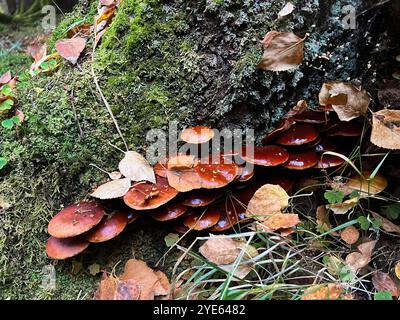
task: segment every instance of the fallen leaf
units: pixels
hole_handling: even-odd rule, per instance
[[[96,300],[114,300],[114,297],[116,289],[117,284],[117,280],[115,277],[111,276],[107,276],[107,275],[105,272],[95,293],[94,298]]]
[[[114,172],[111,172],[108,174],[110,178],[110,179],[115,180],[121,179],[122,177],[122,176],[121,172],[117,171],[112,171]]]
[[[354,191],[358,191],[360,198],[367,198],[368,196],[375,195],[384,191],[388,185],[388,182],[386,178],[379,174],[376,175],[371,181],[364,177],[370,177],[370,173],[366,171],[362,172],[363,176],[355,175],[350,178],[345,184],[345,188],[349,194]]]
[[[278,71],[285,71],[296,68],[301,64],[304,56],[304,42],[306,38],[300,38],[292,32],[282,32],[272,31],[267,33],[262,42],[264,49],[263,56],[258,66],[261,70]]]
[[[91,33],[93,30],[93,25],[88,23],[84,23],[86,24],[82,24],[75,26],[68,30],[67,34],[68,38],[78,37],[88,37]]]
[[[9,71],[0,76],[0,86],[5,85],[3,84],[7,84],[11,81],[12,77],[11,72]]]
[[[319,103],[323,106],[331,105],[341,121],[346,121],[346,122],[364,115],[367,113],[371,99],[367,92],[355,86],[349,82],[344,82],[334,81],[332,82],[324,83],[319,95]]]
[[[258,189],[250,201],[247,208],[246,212],[246,216],[251,218],[255,218],[260,221],[264,221],[267,217],[274,214],[281,213],[281,210],[289,206],[288,202],[289,197],[285,190],[281,186],[277,185],[266,184],[262,188]]]
[[[131,279],[124,281],[117,279],[116,288],[114,294],[113,300],[139,300],[140,294],[140,290],[139,286],[136,281],[135,281]]]
[[[333,211],[335,213],[333,214],[342,215],[347,213],[351,210],[358,205],[359,199],[357,198],[353,198],[348,200],[347,200],[342,203],[338,203],[327,205],[327,208]]]
[[[377,213],[371,211],[371,213],[375,219],[380,220],[382,224],[381,227],[381,228],[387,232],[392,233],[400,234],[400,227],[389,220],[383,217]]]
[[[400,281],[400,261],[398,261],[395,267],[395,272],[396,276]]]
[[[325,206],[324,205],[320,205],[322,206],[317,207],[316,214],[316,218],[317,226],[319,226],[320,227],[322,232],[327,232],[331,230],[332,230],[333,227],[332,226],[329,219],[329,213]],[[330,233],[335,236],[338,236],[338,234],[339,233],[335,232]]]
[[[125,179],[113,180],[108,182],[97,187],[91,195],[93,197],[100,199],[113,199],[123,197],[129,190],[131,186],[131,180],[127,178],[123,178]]]
[[[338,300],[341,296],[343,292],[343,287],[339,284],[333,283],[329,283],[331,284],[315,285],[310,287],[306,290],[301,298],[301,300]]]
[[[39,43],[35,43],[33,44],[28,46],[27,48],[27,52],[35,61],[36,62],[40,60],[47,55],[47,45],[45,44]]]
[[[261,230],[263,230],[267,232],[272,232],[281,229],[286,229],[291,228],[295,226],[301,222],[298,215],[296,214],[285,214],[277,213],[267,218],[261,223],[257,226],[259,226]]]
[[[157,276],[159,281],[156,284],[154,288],[154,292],[155,296],[168,296],[170,292],[171,288],[171,285],[168,279],[165,274],[161,271],[156,271],[155,273]]]
[[[282,19],[281,18],[286,16],[290,14],[294,11],[295,7],[292,2],[288,2],[281,10],[278,14],[278,19]]]
[[[340,234],[342,240],[348,244],[352,245],[353,244],[354,244],[359,240],[360,234],[358,230],[354,226],[350,226],[346,228],[345,228]]]
[[[243,246],[243,242],[222,236],[215,236],[208,240],[199,248],[199,252],[209,261],[219,266],[222,265],[228,265],[234,263],[242,250]]]
[[[377,241],[373,240],[375,241],[369,241],[361,244],[356,248],[358,248],[358,252],[353,252],[347,255],[345,261],[348,266],[349,266],[356,272],[364,267],[368,265],[371,260],[372,254],[374,249],[377,242]]]
[[[396,284],[390,276],[389,274],[380,271],[376,271],[372,276],[372,282],[374,286],[377,291],[387,291],[391,293],[393,297],[398,297],[399,295],[399,289]]]
[[[92,264],[88,267],[89,273],[93,276],[98,275],[96,274],[100,273],[100,265],[96,263]]]
[[[138,153],[134,151],[129,151],[125,153],[124,158],[120,161],[119,165],[119,169],[122,174],[127,178],[131,180],[136,182],[143,181],[148,181],[152,183],[156,183],[155,173],[153,169],[148,162],[143,156]]]
[[[159,278],[153,270],[147,266],[146,262],[139,260],[131,259],[125,264],[124,273],[120,277],[121,280],[125,281],[133,279],[139,286],[140,290],[140,295],[139,300],[154,300],[155,294],[154,290],[156,285],[159,280]]]
[[[172,247],[179,241],[180,237],[178,234],[174,233],[169,233],[164,237],[164,241],[167,247]]]
[[[371,138],[371,142],[375,145],[382,148],[393,150],[400,150],[400,110],[393,110],[385,109],[380,111],[373,114],[373,118]]]
[[[56,42],[55,47],[59,55],[73,64],[76,64],[83,50],[85,49],[86,45],[86,39],[81,37],[75,37],[77,38],[59,40]]]

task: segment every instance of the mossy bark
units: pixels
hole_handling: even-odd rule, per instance
[[[94,68],[104,94],[109,102],[130,148],[143,152],[147,145],[146,130],[157,128],[167,130],[169,121],[177,120],[180,127],[199,123],[221,128],[255,128],[258,140],[298,99],[307,99],[312,106],[317,103],[316,96],[323,81],[330,79],[340,80],[357,79],[369,89],[376,88],[376,83],[390,73],[390,57],[395,46],[387,39],[380,55],[370,57],[369,53],[387,30],[376,28],[374,20],[386,16],[386,7],[374,9],[372,23],[367,24],[370,12],[360,16],[357,30],[344,30],[340,23],[342,7],[350,3],[361,10],[361,0],[341,1],[295,0],[296,11],[286,19],[278,20],[276,15],[287,1],[232,0],[172,1],[144,0],[124,0],[95,55]],[[84,198],[92,188],[106,179],[105,175],[89,164],[95,164],[109,171],[115,170],[122,154],[110,145],[124,147],[96,90],[90,70],[91,54],[89,47],[78,68],[65,63],[54,74],[40,76],[20,85],[17,94],[27,121],[15,131],[1,133],[1,155],[9,158],[9,165],[1,172],[0,195],[12,206],[0,214],[0,297],[5,298],[62,298],[73,299],[79,297],[90,298],[98,278],[88,274],[87,267],[93,263],[99,263],[103,269],[110,269],[119,261],[133,255],[154,264],[165,251],[163,236],[170,231],[166,226],[147,222],[140,223],[128,229],[119,239],[100,246],[93,246],[88,254],[80,256],[76,261],[83,263],[83,269],[75,276],[71,270],[71,261],[57,262],[48,260],[44,252],[47,222],[62,206]],[[294,31],[301,35],[311,33],[307,41],[305,61],[299,69],[282,73],[265,72],[255,68],[263,53],[259,42],[269,30]],[[96,10],[96,3],[89,8],[81,4],[56,29],[49,44],[52,48],[56,39],[63,38],[68,27],[78,21],[91,21]],[[57,289],[50,291],[41,288],[42,268],[49,263],[55,265],[57,272]],[[368,29],[373,39],[368,43],[363,36]],[[170,256],[167,271],[175,257]]]

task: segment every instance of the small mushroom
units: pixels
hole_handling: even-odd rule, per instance
[[[46,253],[49,258],[58,260],[62,260],[70,258],[77,255],[85,250],[90,244],[87,240],[80,236],[76,237],[66,238],[62,238],[62,239],[51,236],[48,240],[46,244]]]
[[[183,221],[184,225],[189,228],[193,230],[199,231],[211,228],[212,227],[217,224],[220,218],[221,214],[221,212],[216,208],[211,208],[205,211],[206,212],[203,211],[199,213],[193,213],[185,217]]]
[[[305,170],[316,166],[319,160],[317,154],[314,150],[309,150],[307,151],[302,152],[290,153],[290,154],[288,162],[284,165],[285,168],[293,170]]]
[[[173,204],[169,204],[163,207],[158,209],[155,214],[152,215],[153,219],[157,221],[167,221],[175,219],[181,216],[187,212],[188,211],[188,207],[178,202],[177,202]]]
[[[189,207],[203,207],[211,204],[212,203],[221,196],[222,193],[217,190],[195,190],[191,192],[184,198],[182,204]]]
[[[133,186],[123,198],[126,205],[136,210],[150,210],[155,209],[163,205],[171,200],[177,196],[178,191],[171,187],[168,183],[167,179],[156,175],[156,184],[148,182],[142,183],[138,183]]]
[[[318,130],[311,126],[306,124],[297,124],[292,126],[289,130],[277,139],[276,143],[281,145],[288,146],[297,146],[301,145],[308,144],[316,140],[319,136]]]
[[[333,155],[327,154],[329,155],[321,155],[321,156],[316,166],[315,167],[319,169],[326,169],[340,166],[341,165],[345,162],[344,159],[341,158]]]
[[[257,147],[253,148],[255,149],[250,149],[250,153],[246,152],[248,151],[246,147],[244,147],[242,153],[241,157],[247,162],[251,163],[255,165],[269,167],[281,165],[287,161],[289,157],[289,153],[284,149],[278,146],[270,145],[271,146]]]
[[[65,208],[52,218],[48,226],[48,230],[49,234],[57,238],[70,238],[84,233],[90,230],[100,222],[105,214],[103,207],[99,204],[94,202],[85,202],[83,201]]]
[[[186,142],[192,144],[200,144],[205,143],[212,139],[213,138],[215,134],[214,130],[208,127],[204,126],[197,126],[183,130],[181,134],[181,139]]]
[[[322,124],[326,123],[330,119],[329,118],[326,113],[323,113],[311,110],[307,110],[303,112],[292,117],[291,119],[295,120],[297,122],[303,123],[318,124]]]
[[[102,221],[94,228],[89,231],[85,236],[86,240],[92,243],[98,243],[107,241],[112,239],[116,237],[124,230],[128,223],[128,217],[125,212],[121,211],[120,212],[116,212],[108,216],[104,217]]]

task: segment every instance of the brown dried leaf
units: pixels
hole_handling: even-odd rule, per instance
[[[331,230],[333,228],[330,222],[329,218],[329,214],[324,205],[320,205],[322,206],[317,207],[316,214],[316,219],[317,225],[321,227],[322,231],[327,232]],[[335,232],[330,233],[335,236],[338,236],[338,234],[339,233]]]
[[[38,43],[33,43],[27,47],[27,52],[35,61],[36,62],[40,60],[47,55],[47,46],[46,44]]]
[[[340,235],[342,240],[348,244],[352,245],[353,244],[354,244],[359,240],[360,234],[358,230],[353,226],[349,226],[342,231]]]
[[[371,142],[375,145],[382,148],[394,150],[400,150],[400,110],[393,110],[385,109],[380,111],[373,114],[373,120],[371,138]]]
[[[264,49],[263,57],[258,66],[261,70],[278,71],[285,71],[296,68],[301,64],[304,56],[304,42],[306,38],[301,39],[292,32],[283,32],[271,31],[273,32],[268,32],[262,42]]]
[[[75,37],[77,38],[59,40],[56,42],[55,47],[59,55],[73,64],[76,64],[83,50],[85,49],[86,45],[86,39],[81,37]]]
[[[91,196],[100,199],[113,199],[123,197],[129,190],[131,186],[131,182],[130,179],[124,178],[125,179],[113,180],[101,185],[95,189]]]
[[[135,281],[138,285],[140,289],[140,295],[139,300],[154,300],[155,294],[155,288],[158,281],[159,283],[159,278],[155,272],[150,268],[149,268],[145,262],[140,260],[131,259],[125,264],[124,273],[120,277],[121,280],[126,281],[131,279]]]
[[[138,284],[135,280],[131,279],[124,281],[122,281],[118,279],[116,284],[116,288],[114,294],[113,300],[139,300],[140,294],[140,289]]]
[[[0,76],[0,86],[5,85],[3,84],[7,84],[11,81],[12,77],[11,72],[9,71]]]
[[[387,232],[391,233],[395,233],[400,234],[400,227],[389,220],[383,217],[377,213],[371,211],[371,213],[375,219],[380,220],[382,224],[381,228]]]
[[[312,286],[306,290],[305,291],[301,299],[302,300],[338,300],[341,296],[343,292],[343,287],[339,284],[333,283],[329,283],[331,284],[317,285]]]
[[[353,198],[348,200],[347,200],[342,203],[338,203],[329,205],[326,207],[334,212],[334,214],[341,215],[348,213],[350,210],[357,206],[358,202],[359,202],[358,198]]]
[[[296,214],[285,214],[277,213],[269,217],[260,224],[258,225],[261,229],[266,231],[267,232],[275,231],[281,229],[286,229],[294,227],[301,222],[298,215]]]
[[[400,281],[400,261],[398,261],[395,267],[395,272],[396,276]]]
[[[155,273],[157,276],[159,280],[156,284],[154,288],[154,292],[155,296],[165,296],[169,295],[171,287],[171,285],[168,279],[164,273],[160,271],[156,271]]]
[[[93,30],[93,25],[88,23],[84,23],[86,24],[81,24],[72,28],[68,30],[67,34],[68,38],[71,38],[79,36],[80,37],[88,37],[91,33]]]
[[[356,272],[364,267],[368,265],[371,260],[372,254],[374,249],[377,242],[376,240],[372,241],[369,241],[361,244],[356,248],[358,248],[358,252],[354,252],[349,254],[346,258],[345,261],[347,265],[348,265]]]
[[[153,183],[157,183],[156,182],[155,174],[153,169],[148,162],[143,156],[138,153],[134,151],[129,151],[125,153],[124,158],[120,161],[119,165],[119,169],[122,174],[127,178],[133,181],[148,181]]]
[[[374,286],[377,291],[387,291],[389,292],[395,297],[399,296],[399,289],[396,284],[390,276],[389,274],[379,271],[375,272],[372,277],[372,282]]]
[[[364,177],[369,177],[370,173],[366,171],[362,172],[363,176],[355,175],[348,180],[345,185],[345,188],[348,192],[357,191],[360,193],[360,198],[366,198],[371,195],[375,195],[379,193],[384,191],[388,185],[388,182],[386,178],[379,174],[378,174],[370,181]]]
[[[113,277],[114,276],[109,276],[108,277],[106,273],[104,273],[101,281],[96,292],[95,291],[94,299],[97,300],[113,300],[114,298],[115,291],[117,286],[117,278]]]
[[[281,186],[277,185],[266,184],[262,188],[258,189],[250,201],[247,208],[246,213],[246,217],[254,217],[258,220],[263,221],[269,216],[274,214],[281,213],[281,210],[289,206],[288,201],[289,197],[285,190]]]
[[[234,263],[239,255],[241,251],[243,246],[243,242],[229,238],[226,238],[222,236],[215,236],[208,240],[199,248],[199,252],[208,260],[213,263],[217,265],[226,265]]]
[[[282,19],[281,18],[286,16],[290,14],[294,11],[295,7],[292,2],[288,2],[281,10],[278,14],[278,19]]]
[[[331,81],[333,82],[324,83],[319,95],[319,101],[322,106],[331,105],[341,121],[349,121],[358,117],[366,114],[371,100],[367,92],[358,88],[349,82]]]

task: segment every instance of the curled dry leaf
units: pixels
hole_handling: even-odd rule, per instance
[[[155,174],[153,169],[148,162],[143,156],[138,153],[134,151],[129,151],[125,153],[124,158],[120,161],[119,165],[119,169],[122,174],[127,178],[133,181],[148,181],[153,183],[157,183],[156,182]]]
[[[274,214],[281,213],[281,210],[289,206],[288,201],[289,197],[285,190],[279,185],[266,184],[262,188],[258,189],[250,201],[247,208],[246,212],[246,216],[251,218],[254,217],[258,220],[263,221],[269,216]]]
[[[347,256],[345,260],[346,264],[349,266],[356,272],[364,267],[368,265],[371,260],[372,254],[377,242],[377,241],[373,240],[375,241],[368,241],[361,244],[356,248],[358,248],[358,252],[353,252],[348,255]]]
[[[320,205],[322,206],[317,207],[316,214],[316,220],[317,224],[321,229],[321,231],[326,232],[330,231],[333,228],[330,222],[329,217],[329,213],[325,206],[324,205]],[[338,236],[338,234],[339,233],[335,232],[330,233],[335,236]]]
[[[371,181],[364,177],[370,177],[370,173],[366,171],[362,172],[363,177],[356,175],[350,178],[346,183],[344,187],[345,194],[349,194],[353,191],[358,191],[360,194],[360,198],[367,198],[368,196],[375,195],[379,193],[384,191],[388,185],[388,182],[386,178],[379,174],[376,175]]]
[[[267,218],[261,223],[258,226],[260,229],[265,231],[266,232],[272,232],[281,229],[288,229],[294,227],[301,222],[298,215],[296,214],[287,214],[277,213]]]
[[[278,14],[278,18],[280,19],[290,14],[294,11],[295,7],[292,2],[288,2],[281,10]]]
[[[242,250],[246,244],[242,241],[237,240],[229,238],[225,238],[224,236],[215,236],[208,240],[199,248],[199,252],[208,260],[213,263],[217,265],[228,265],[234,263]]]
[[[108,276],[104,274],[102,279],[96,292],[94,298],[96,300],[138,300],[140,295],[140,290],[139,286],[135,281],[131,279],[124,281],[112,276]]]
[[[81,24],[77,26],[75,26],[68,30],[67,34],[68,38],[78,37],[88,37],[93,30],[93,25],[88,23],[84,23],[86,24]]]
[[[375,145],[382,148],[394,150],[400,150],[400,110],[393,110],[385,109],[380,111],[373,114],[373,120],[371,138],[371,142]]]
[[[358,202],[359,202],[358,198],[353,198],[348,200],[347,200],[342,203],[338,203],[329,205],[326,207],[334,212],[334,214],[341,215],[348,213],[350,210],[357,206]]]
[[[127,178],[123,178],[125,179],[113,180],[108,182],[102,185],[101,185],[97,188],[95,190],[91,195],[93,197],[100,199],[113,199],[122,197],[129,191],[131,184],[131,180]]]
[[[332,82],[324,83],[319,95],[319,101],[322,106],[331,105],[341,121],[348,121],[357,118],[366,114],[371,100],[370,97],[366,91],[358,88],[349,82],[344,82],[334,81]]]
[[[391,293],[393,297],[398,297],[400,292],[400,291],[393,279],[390,276],[390,275],[381,271],[378,271],[373,274],[372,278],[372,282],[374,286],[377,291],[387,291]]]
[[[76,64],[83,50],[85,49],[86,45],[86,39],[81,37],[74,37],[76,38],[68,39],[58,40],[55,45],[55,47],[59,55],[73,64]]]
[[[301,64],[304,56],[304,42],[306,38],[300,38],[292,32],[282,32],[272,31],[267,33],[262,42],[264,49],[263,56],[258,66],[261,70],[278,71],[285,71],[296,68]]]
[[[387,232],[392,233],[400,234],[400,227],[389,220],[383,217],[377,213],[375,212],[371,212],[372,215],[375,219],[380,220],[381,224],[381,228]]]
[[[340,235],[342,240],[348,244],[352,245],[353,244],[354,244],[359,240],[360,234],[358,230],[353,226],[349,226],[342,231]]]
[[[302,300],[338,300],[341,296],[343,292],[343,287],[339,284],[333,283],[329,283],[331,284],[316,285],[312,286],[306,290],[305,291],[301,299]]]
[[[8,83],[12,80],[12,76],[10,71],[7,71],[7,72],[0,76],[0,86],[1,86]]]

